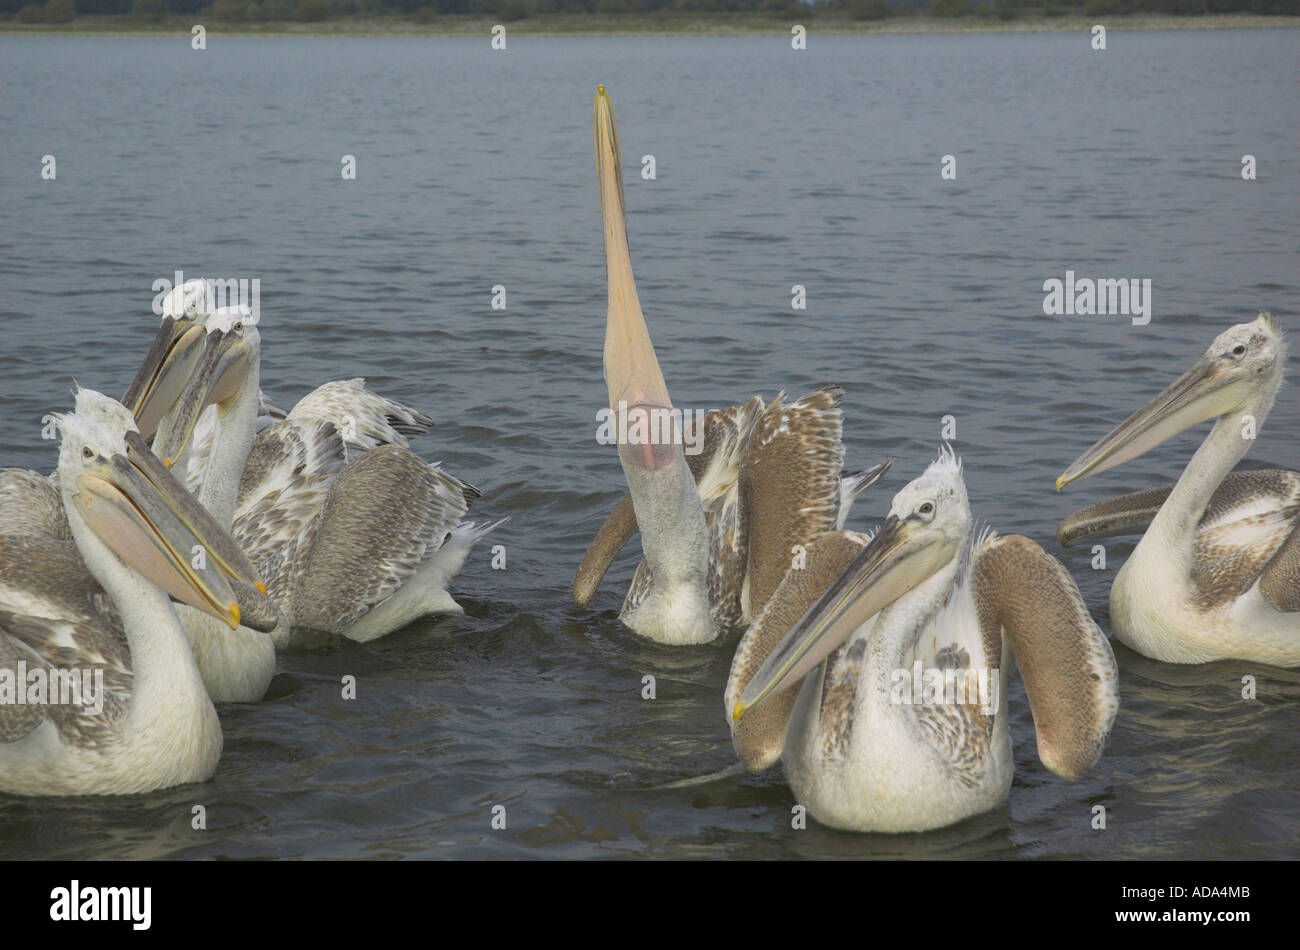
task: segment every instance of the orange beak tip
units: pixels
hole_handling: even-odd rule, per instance
[[[265,596],[269,596],[269,592],[264,584],[260,582],[256,582],[255,585],[258,590]]]

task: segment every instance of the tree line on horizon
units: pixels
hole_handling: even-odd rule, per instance
[[[811,7],[801,0],[45,0],[0,0],[0,16],[30,23],[67,23],[77,15],[119,15],[160,22],[169,15],[209,15],[214,21],[235,22],[284,21],[317,22],[335,18],[405,15],[421,21],[449,15],[478,15],[516,21],[536,15],[567,14],[629,14],[720,13],[808,20],[819,15],[863,21],[884,19],[892,15],[924,13],[940,17],[982,16],[1008,20],[1029,16],[1108,15],[1143,13],[1190,15],[1244,12],[1271,15],[1300,15],[1300,0],[832,0]]]

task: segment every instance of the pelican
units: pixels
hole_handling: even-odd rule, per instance
[[[325,382],[303,398],[288,413],[274,405],[259,387],[257,394],[255,432],[287,419],[303,422],[318,420],[332,422],[344,439],[347,459],[386,443],[409,448],[409,437],[423,434],[433,427],[433,419],[421,412],[368,390],[363,378]],[[215,280],[194,278],[168,291],[161,303],[163,325],[146,360],[154,372],[138,374],[122,402],[139,409],[142,428],[152,435],[163,416],[176,402],[197,367],[203,340],[203,323],[215,310],[220,296]],[[209,405],[196,421],[194,434],[173,466],[191,492],[197,494],[204,480],[216,427],[217,408]],[[304,474],[316,474],[319,465],[329,465],[328,455],[309,451]]]
[[[297,417],[295,413],[256,432],[259,403],[260,332],[246,307],[218,308],[199,323],[205,340],[201,358],[178,367],[173,355],[190,330],[165,319],[157,341],[130,392],[138,395],[137,417],[158,422],[153,449],[170,465],[183,458],[201,413],[210,406],[216,409],[211,453],[199,492],[199,501],[234,537],[267,581],[268,589],[295,630],[335,634],[365,643],[429,613],[462,610],[446,590],[474,543],[502,522],[484,525],[460,520],[478,492],[397,444],[381,444],[367,451],[355,442],[346,443],[338,425],[318,416]],[[171,380],[189,369],[190,380],[168,409],[154,404],[174,390]],[[203,655],[213,642],[210,632],[195,639],[196,654]]]
[[[640,530],[643,554],[619,615],[624,624],[642,636],[668,645],[712,642],[723,628],[745,625],[757,613],[808,542],[842,523],[854,498],[883,474],[889,464],[843,477],[841,388],[827,385],[791,402],[781,393],[768,405],[757,395],[747,405],[706,413],[700,431],[678,422],[639,303],[628,248],[620,150],[612,103],[601,85],[594,104],[594,140],[606,259],[608,304],[603,364],[610,409],[623,428],[648,434],[657,427],[661,436],[622,440],[618,452],[630,491],[599,531],[574,579],[574,602],[582,608],[589,603],[612,560],[634,532]],[[701,452],[688,456],[682,447],[700,437]]]
[[[1113,535],[1146,531],[1111,585],[1110,613],[1113,632],[1122,643],[1149,657],[1171,663],[1202,663],[1224,659],[1247,660],[1280,667],[1300,667],[1300,473],[1287,470],[1233,472],[1271,408],[1282,381],[1286,350],[1276,317],[1263,312],[1254,321],[1233,326],[1218,336],[1198,362],[1163,392],[1081,455],[1057,480],[1058,488],[1131,460],[1186,429],[1212,418],[1216,422],[1174,486],[1115,498],[1080,511],[1063,521],[1057,535],[1064,546]]]
[[[24,795],[129,794],[209,779],[215,770],[223,745],[220,725],[168,595],[207,613],[232,630],[250,619],[239,605],[246,602],[256,576],[229,570],[235,546],[152,457],[136,433],[123,437],[90,416],[76,413],[56,418],[62,438],[58,464],[59,489],[72,543],[38,535],[0,536],[0,699],[0,776],[0,791]],[[20,704],[13,692],[28,688],[32,670],[70,674],[96,670],[103,678],[98,712],[58,701],[52,692]],[[29,683],[16,680],[25,666]]]
[[[940,828],[995,807],[1008,797],[1014,771],[1003,677],[1014,652],[1031,706],[1041,763],[1063,779],[1077,780],[1098,760],[1118,707],[1118,673],[1109,643],[1089,615],[1076,585],[1064,567],[1028,538],[974,529],[959,459],[946,447],[924,473],[895,495],[887,519],[874,535],[830,531],[809,546],[806,569],[790,571],[738,645],[724,696],[736,752],[745,768],[755,773],[781,760],[795,798],[822,824],[848,831],[906,832]]]

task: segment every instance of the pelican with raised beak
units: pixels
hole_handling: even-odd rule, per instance
[[[743,406],[711,411],[690,423],[674,407],[639,303],[628,246],[625,201],[618,135],[611,100],[601,85],[594,104],[594,140],[606,262],[608,306],[603,360],[610,414],[619,420],[618,452],[629,491],[598,532],[574,578],[573,597],[579,607],[589,604],[613,559],[639,529],[643,556],[625,598],[619,618],[637,634],[666,644],[699,644],[713,641],[721,631],[749,624],[809,542],[842,524],[854,499],[888,470],[888,462],[859,473],[843,473],[841,388],[826,385],[792,401],[782,393],[769,403],[756,396]]]

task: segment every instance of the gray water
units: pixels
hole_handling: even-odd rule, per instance
[[[594,443],[595,411],[603,405],[604,272],[591,140],[591,97],[603,81],[618,110],[639,291],[676,403],[700,408],[842,383],[850,467],[894,458],[893,472],[861,500],[850,525],[864,530],[936,453],[942,416],[953,414],[975,517],[1036,539],[1068,564],[1104,630],[1108,585],[1131,544],[1113,543],[1105,573],[1053,540],[1059,518],[1102,497],[1173,480],[1206,430],[1200,427],[1127,466],[1055,494],[1053,480],[1078,453],[1183,371],[1221,330],[1271,307],[1297,340],[1299,36],[1293,31],[1114,34],[1102,53],[1078,35],[827,38],[813,34],[808,51],[792,52],[787,38],[515,39],[500,53],[483,40],[227,39],[213,33],[203,53],[183,38],[0,38],[0,316],[0,464],[52,469],[56,448],[39,437],[41,414],[69,406],[72,381],[120,395],[154,335],[152,281],[173,274],[260,278],[264,389],[285,407],[323,380],[364,375],[372,388],[432,413],[438,428],[416,448],[484,491],[474,515],[512,518],[491,540],[506,546],[507,570],[491,570],[489,545],[480,545],[453,587],[466,615],[426,620],[377,642],[285,656],[266,702],[221,708],[226,752],[212,782],[123,799],[0,800],[0,857],[1282,857],[1300,853],[1300,676],[1232,662],[1185,668],[1151,662],[1116,644],[1123,704],[1103,759],[1082,782],[1063,783],[1037,761],[1030,713],[1017,680],[1011,695],[1017,778],[1006,806],[934,834],[877,837],[790,827],[791,794],[777,771],[678,792],[653,787],[732,764],[721,698],[734,640],[699,648],[660,648],[624,630],[615,617],[639,552],[629,544],[590,611],[573,608],[568,586],[590,536],[623,490],[616,450]],[[1044,316],[1042,282],[1069,269],[1086,276],[1151,278],[1155,318],[1141,328],[1120,317]],[[1289,379],[1246,463],[1298,468],[1296,345]],[[1259,675],[1259,699],[1240,699],[1242,674]],[[340,677],[358,677],[358,700],[340,698]],[[807,311],[790,310],[794,283],[807,286]],[[958,180],[940,180],[942,155],[956,156]],[[1257,156],[1259,180],[1240,179],[1245,153]],[[208,831],[190,829],[193,805],[207,807]],[[57,180],[40,180],[42,155],[56,156]],[[494,284],[507,286],[507,311],[489,307]],[[356,155],[358,179],[340,178],[342,155]],[[1094,804],[1107,806],[1107,830],[1090,828]],[[643,675],[657,676],[657,699],[640,698]],[[657,180],[638,175],[645,154],[656,156]],[[507,829],[490,827],[495,804],[506,805]]]

